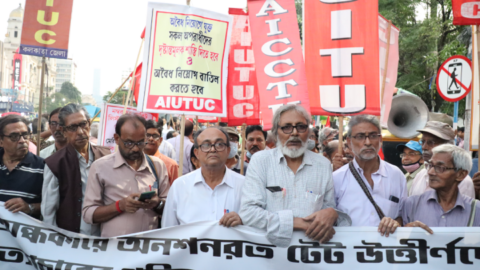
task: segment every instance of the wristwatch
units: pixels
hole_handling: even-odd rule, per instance
[[[33,205],[32,204],[28,204],[28,206],[30,210],[29,216],[30,215],[32,215],[35,209]]]
[[[164,203],[163,199],[161,202],[160,200],[160,202],[156,209],[159,210],[163,207]]]

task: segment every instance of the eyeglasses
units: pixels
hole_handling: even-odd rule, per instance
[[[402,153],[400,154],[400,158],[403,158],[407,156],[412,157],[414,157],[418,155],[423,155],[417,152],[411,152],[407,154],[406,153]]]
[[[425,144],[430,147],[434,147],[437,143],[436,141],[432,140],[420,140],[419,143],[422,147]]]
[[[215,150],[216,151],[220,152],[225,150],[227,148],[227,144],[219,142],[218,142],[214,144],[205,143],[200,145],[199,147],[201,150],[201,151],[206,153],[210,152],[210,151],[212,147],[213,146]]]
[[[25,132],[20,134],[18,133],[12,133],[9,135],[5,135],[2,137],[8,137],[12,142],[16,142],[19,141],[20,137],[23,137],[25,141],[26,140],[29,140],[31,136],[29,133]]]
[[[427,172],[432,168],[434,168],[435,172],[439,174],[443,173],[447,170],[457,170],[457,168],[449,168],[444,166],[438,165],[434,165],[430,163],[426,162],[425,163],[425,167],[427,171]]]
[[[294,126],[290,125],[284,126],[279,128],[286,134],[290,134],[293,133],[294,128],[296,129],[298,133],[303,133],[307,131],[308,129],[308,125],[302,124],[301,124]]]
[[[147,133],[146,136],[147,140],[148,139],[151,137],[154,139],[152,140],[157,140],[161,137],[159,135],[155,134],[151,134]]]
[[[87,121],[84,121],[78,124],[73,124],[69,126],[65,126],[65,129],[68,131],[72,132],[76,132],[78,129],[78,127],[82,128],[82,130],[86,130],[88,123]]]
[[[361,134],[357,134],[354,136],[350,136],[353,138],[357,141],[360,142],[364,142],[367,138],[371,141],[376,141],[380,139],[381,138],[381,134],[371,134],[367,135],[363,133],[359,133]]]
[[[59,125],[59,123],[55,121],[51,121],[50,123],[49,121],[49,125],[52,125],[50,126],[55,127]]]
[[[120,137],[120,139],[123,143],[126,148],[131,149],[136,145],[137,146],[139,147],[137,148],[144,148],[146,143],[145,141],[134,142],[130,141],[123,141]]]

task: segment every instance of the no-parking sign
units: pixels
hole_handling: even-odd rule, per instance
[[[457,55],[449,58],[443,63],[438,72],[437,79],[436,77],[437,90],[441,97],[445,100],[451,102],[456,102],[462,99],[470,92],[472,83],[472,72],[471,61],[466,57]]]

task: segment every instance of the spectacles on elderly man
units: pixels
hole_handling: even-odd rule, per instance
[[[209,153],[213,145],[215,151],[221,152],[225,150],[227,148],[227,144],[220,142],[218,142],[214,144],[206,143],[202,144],[198,147],[200,148],[202,152]]]
[[[293,133],[294,128],[296,129],[298,133],[305,133],[308,129],[308,125],[304,124],[298,124],[300,125],[292,126],[294,125],[289,125],[281,127],[280,128],[285,134],[289,134]]]
[[[13,142],[18,142],[20,139],[21,136],[22,138],[23,136],[24,140],[29,140],[31,135],[29,133],[25,132],[23,133],[12,133],[9,135],[3,135],[3,137],[7,137]]]
[[[425,162],[425,167],[427,171],[427,172],[432,168],[434,168],[435,172],[440,174],[445,172],[447,170],[457,170],[457,168],[453,167],[451,168],[439,165],[435,165],[430,162]]]
[[[400,158],[403,158],[407,156],[410,157],[414,157],[418,155],[422,155],[421,153],[417,152],[412,152],[408,153],[402,153],[400,154]]]
[[[123,143],[126,148],[131,149],[136,145],[139,147],[137,148],[144,148],[146,143],[145,141],[134,142],[132,141],[123,141],[120,137],[120,139]]]
[[[65,126],[65,129],[70,132],[75,132],[77,131],[79,127],[84,130],[86,130],[88,126],[88,121],[83,121],[78,124],[74,124],[67,126]]]
[[[382,134],[378,134],[372,133],[374,134],[369,134],[359,133],[361,134],[357,134],[354,136],[350,136],[353,138],[357,141],[360,142],[364,142],[367,138],[371,141],[376,141],[380,139],[381,135]]]

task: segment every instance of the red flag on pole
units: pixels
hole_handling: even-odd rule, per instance
[[[133,93],[134,95],[135,100],[138,104],[138,98],[140,85],[142,69],[142,63],[140,63],[136,69],[135,76],[135,84]],[[132,77],[133,72],[128,76],[131,77]]]
[[[145,27],[141,35],[141,39],[144,39],[145,35],[146,27]]]

